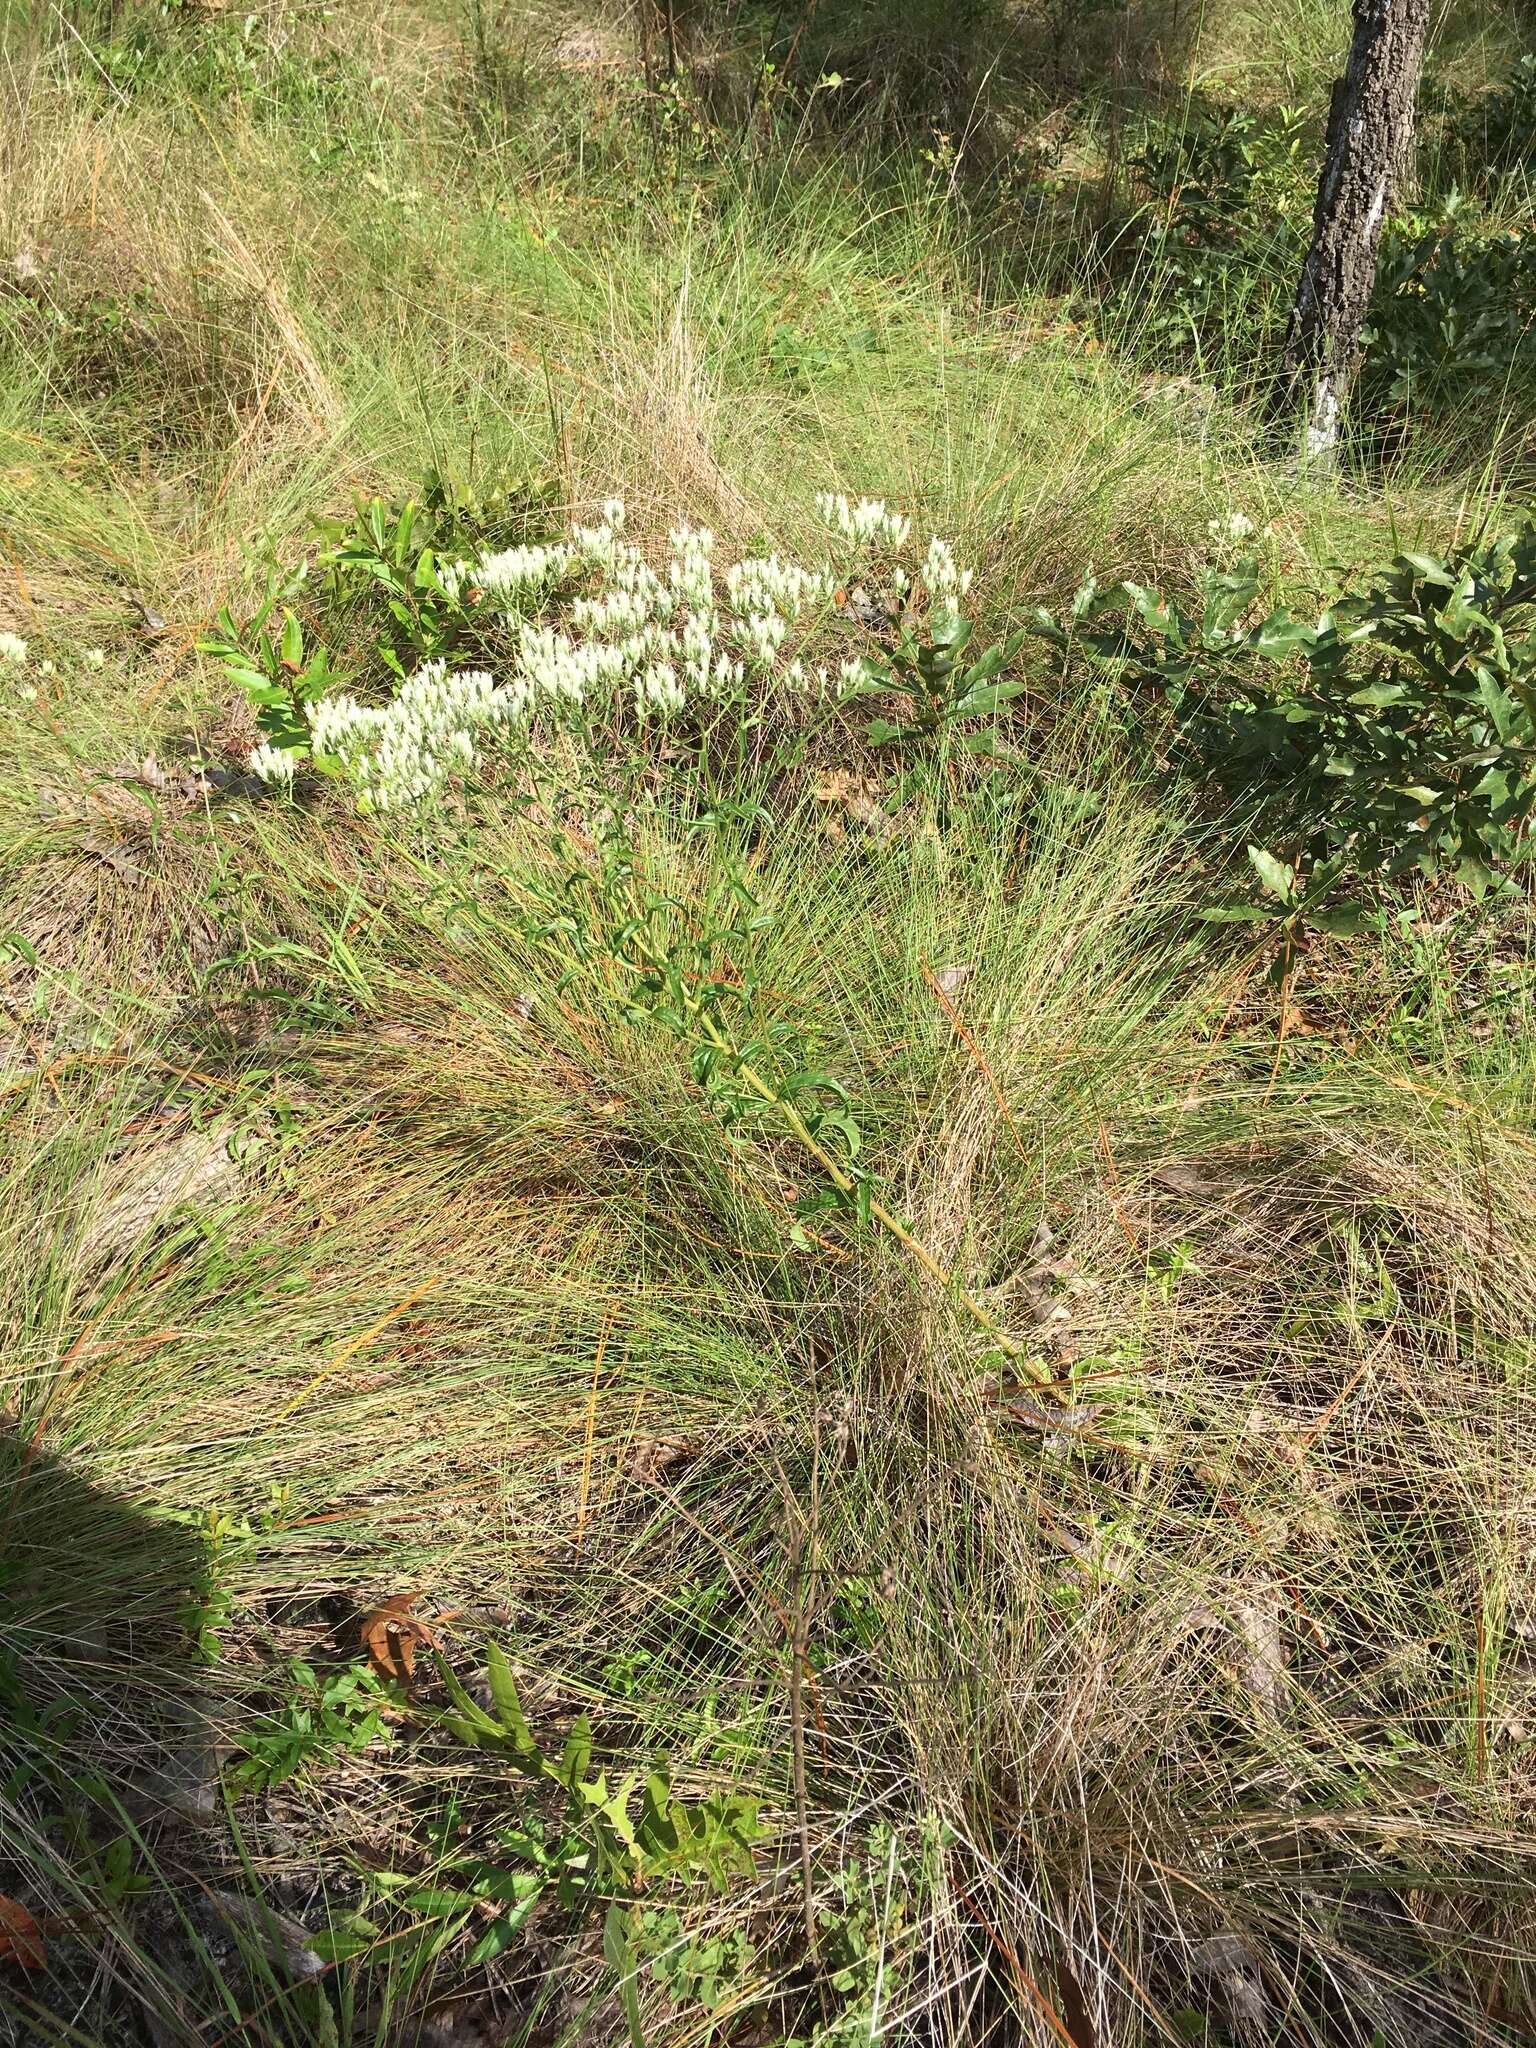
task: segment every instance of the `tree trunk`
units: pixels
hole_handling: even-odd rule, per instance
[[[1292,420],[1306,410],[1305,457],[1312,462],[1332,461],[1344,409],[1359,366],[1361,334],[1375,283],[1381,227],[1395,188],[1410,169],[1417,96],[1428,24],[1429,0],[1354,0],[1354,35],[1345,73],[1334,86],[1311,242],[1287,329],[1282,368],[1271,402],[1274,416]]]

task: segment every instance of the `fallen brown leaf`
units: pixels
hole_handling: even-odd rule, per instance
[[[675,1467],[689,1462],[698,1456],[699,1446],[694,1440],[680,1436],[659,1436],[640,1440],[633,1448],[630,1458],[630,1475],[642,1482],[652,1482],[662,1479]]]
[[[0,1962],[9,1962],[27,1970],[41,1970],[47,1967],[46,1947],[36,1921],[28,1909],[19,1902],[5,1895],[0,1895]]]
[[[411,1615],[410,1610],[421,1596],[419,1591],[393,1596],[362,1618],[360,1629],[361,1640],[376,1671],[381,1675],[408,1684],[412,1681],[417,1646],[433,1650],[438,1648],[437,1638],[427,1623]]]

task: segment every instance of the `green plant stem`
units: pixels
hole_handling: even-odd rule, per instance
[[[926,1274],[948,1293],[1001,1350],[1023,1368],[1036,1386],[1065,1400],[1055,1381],[998,1322],[886,1205],[872,1197],[868,1211]],[[784,1098],[750,1063],[741,1059],[733,1043],[695,1001],[688,999],[696,1025],[713,1046],[731,1060],[735,1072],[764,1104],[776,1109],[804,1149],[815,1158],[843,1194],[852,1194],[857,1182],[816,1138],[793,1103]],[[637,935],[632,942],[652,967],[662,965],[654,951]]]

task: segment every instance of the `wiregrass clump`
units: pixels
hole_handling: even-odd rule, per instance
[[[250,1530],[203,1577],[238,1743],[266,1755],[285,1658],[331,1673],[360,1662],[359,1620],[408,1587],[461,1688],[502,1644],[532,1743],[600,1794],[608,1829],[641,1824],[644,1778],[668,1762],[681,1797],[757,1801],[749,1855],[646,1883],[573,1871],[582,1832],[452,1724],[466,1714],[423,1650],[387,1742],[314,1758],[284,1786],[242,1766],[239,1823],[258,1876],[326,1964],[321,2003],[356,2042],[406,2039],[439,1994],[505,2016],[532,2001],[550,2038],[759,2034],[771,2040],[1156,2038],[1295,2025],[1325,2041],[1508,2035],[1531,1999],[1524,1582],[1529,1534],[1530,1156],[1482,1095],[1427,1102],[1390,1063],[1340,1066],[1297,1041],[1280,1077],[1236,971],[1192,947],[1174,821],[1122,794],[1088,827],[1063,792],[970,807],[945,832],[805,851],[806,812],[749,835],[699,834],[684,796],[637,812],[635,855],[680,932],[719,931],[722,905],[754,899],[715,968],[760,1036],[790,1018],[861,1116],[861,1157],[956,1279],[948,1286],[847,1205],[798,1216],[805,1157],[772,1116],[732,1120],[596,927],[581,976],[543,922],[563,873],[546,824],[507,812],[434,862],[380,832],[259,806],[246,944],[303,950],[305,1099],[245,1167],[237,1230],[165,1209],[111,1271],[75,1284],[103,1351],[76,1356],[27,1219],[81,1180],[81,1146],[130,1145],[131,1095],[59,1153],[14,1162],[5,1301],[27,1330],[24,1427],[128,1469],[191,1509],[235,1496]],[[216,1984],[205,1957],[181,1999],[267,2008],[295,2042],[318,2026],[315,1983]],[[1032,1384],[964,1311],[953,1286],[969,1289],[1065,1400]],[[48,1881],[59,1928],[100,1889],[57,1870]],[[151,1959],[127,1974],[152,2009],[178,2009]],[[251,1390],[280,1425],[249,1441]],[[142,1952],[134,1894],[110,1909]],[[102,1076],[60,1077],[78,1103]]]

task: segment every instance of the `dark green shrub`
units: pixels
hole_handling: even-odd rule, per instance
[[[364,87],[354,65],[336,50],[308,36],[301,18],[234,12],[224,15],[181,0],[163,0],[159,6],[136,8],[105,21],[98,35],[84,44],[72,37],[60,46],[66,59],[82,58],[79,74],[82,89],[107,91],[119,98],[192,98],[204,103],[239,102],[260,116],[284,124],[305,116],[322,119],[335,114]]]
[[[1132,314],[1139,342],[1156,356],[1212,374],[1254,378],[1260,389],[1271,378],[1310,232],[1315,156],[1299,113],[1284,108],[1268,119],[1208,109],[1195,113],[1177,133],[1154,128],[1132,163],[1144,204],[1118,231],[1109,248],[1114,305]],[[1391,450],[1410,424],[1433,422],[1454,432],[1463,426],[1489,440],[1494,416],[1536,380],[1536,242],[1491,221],[1478,202],[1453,191],[1439,207],[1387,221],[1353,416],[1364,449]]]
[[[1445,557],[1406,552],[1377,574],[1362,594],[1343,596],[1312,623],[1279,609],[1257,616],[1258,576],[1252,561],[1205,574],[1199,613],[1130,582],[1100,592],[1087,583],[1067,623],[1041,615],[1036,630],[1060,647],[1080,649],[1136,689],[1153,692],[1172,714],[1171,752],[1181,766],[1216,786],[1237,806],[1247,833],[1293,858],[1343,863],[1339,871],[1365,878],[1452,873],[1477,891],[1524,860],[1527,823],[1536,804],[1536,519],[1528,513],[1514,531],[1455,548]]]
[[[1448,108],[1441,140],[1441,150],[1458,180],[1481,188],[1513,176],[1528,175],[1536,160],[1536,55],[1527,54],[1515,65],[1506,83],[1474,97],[1458,97]]]
[[[1390,222],[1383,236],[1377,282],[1365,338],[1366,351],[1358,402],[1361,419],[1382,433],[1415,413],[1449,420],[1473,412],[1485,426],[1488,414],[1532,381],[1536,368],[1536,245],[1510,230],[1490,230],[1472,206],[1455,201],[1437,223],[1417,215]]]
[[[1300,119],[1288,109],[1268,124],[1244,112],[1196,109],[1177,132],[1154,127],[1131,163],[1143,204],[1117,232],[1108,250],[1119,302],[1132,311],[1141,337],[1157,354],[1208,365],[1252,363],[1283,323],[1289,290],[1301,260],[1304,224],[1298,180]]]

